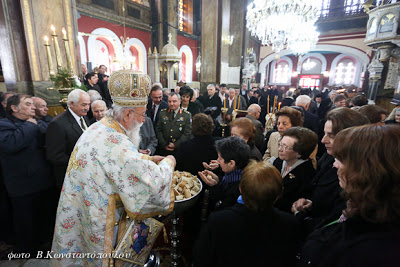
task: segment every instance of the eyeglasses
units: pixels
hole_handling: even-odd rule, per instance
[[[131,110],[132,112],[145,118],[146,117],[146,113],[144,112],[143,114],[136,112],[133,110]]]
[[[289,147],[281,143],[279,143],[278,146],[278,148],[282,148],[283,151],[286,151],[293,150],[293,147]]]

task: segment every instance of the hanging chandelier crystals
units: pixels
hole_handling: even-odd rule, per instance
[[[314,24],[318,18],[321,5],[321,0],[254,0],[248,7],[246,16],[247,26],[252,35],[258,37],[263,45],[272,46],[272,49],[277,53],[284,48],[285,44],[295,45],[295,41],[299,40],[303,47],[308,42],[313,42],[319,38],[315,38],[315,29]],[[304,35],[312,35],[312,38]],[[305,30],[307,34],[304,34]]]
[[[318,41],[319,34],[316,30],[315,26],[309,22],[308,23],[304,23],[300,25],[296,25],[293,30],[287,43],[287,48],[293,50],[294,54],[299,55],[303,55],[312,50],[316,45]]]

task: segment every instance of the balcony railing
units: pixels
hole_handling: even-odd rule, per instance
[[[322,2],[320,15],[320,19],[327,19],[357,15],[361,15],[366,14],[364,11],[363,2],[368,2],[368,0],[363,1],[353,0],[344,0],[344,6],[340,7],[333,7],[327,8],[332,5],[330,3],[335,1],[327,0],[323,0]],[[372,6],[370,6],[370,10],[376,7],[393,3],[394,3],[400,0],[375,0],[372,2]]]

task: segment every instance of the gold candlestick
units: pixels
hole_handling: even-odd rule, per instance
[[[226,114],[228,110],[228,108],[224,107],[225,108],[221,108],[222,116],[222,125],[221,123],[222,131],[221,136],[224,137],[225,137],[225,129],[227,126],[226,122],[225,124],[226,120]]]
[[[277,96],[274,96],[274,100],[272,113],[275,113],[275,108]]]
[[[224,107],[225,108],[221,108],[222,116],[222,124],[224,125],[225,124],[226,114],[228,110],[228,108]]]
[[[278,113],[280,111],[281,103],[280,101],[278,104]]]
[[[66,33],[66,32],[65,28],[62,28],[63,37],[64,45],[66,53],[67,63],[68,73],[72,74],[73,73],[72,64],[71,55],[68,40]]]
[[[269,96],[268,94],[267,107],[267,114],[271,113],[270,112],[269,105]]]
[[[56,56],[57,68],[57,69],[59,73],[62,68],[63,63],[62,60],[59,47],[57,36],[55,31],[55,27],[52,25],[51,24],[51,29],[53,32],[52,36],[55,49]]]
[[[48,42],[49,40],[47,36],[44,36],[46,50],[48,62],[49,71],[50,75],[54,75],[55,74],[53,70],[53,66],[51,54],[49,42]]]

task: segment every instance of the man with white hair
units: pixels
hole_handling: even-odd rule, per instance
[[[106,105],[105,101],[101,100],[96,100],[91,103],[91,108],[93,115],[93,116],[90,120],[90,124],[92,124],[96,122],[101,120],[104,116],[106,111],[108,110]]]
[[[262,111],[260,106],[257,104],[252,104],[247,108],[248,113],[246,116],[247,119],[248,117],[252,121],[255,126],[256,130],[255,144],[258,149],[261,150],[263,144],[264,138],[263,131],[263,127],[260,121],[258,120]]]
[[[114,101],[114,105],[100,122],[95,124],[82,134],[71,155],[58,207],[56,223],[52,249],[55,255],[64,255],[63,259],[52,259],[51,266],[109,266],[110,256],[116,244],[117,228],[127,224],[125,213],[131,220],[140,220],[160,214],[167,214],[172,211],[174,204],[173,198],[172,181],[173,172],[176,162],[173,156],[162,157],[145,155],[138,152],[140,140],[139,130],[146,117],[146,107],[148,99],[150,78],[144,74],[131,73],[126,71],[115,71],[109,78],[109,88]],[[154,234],[154,228],[148,227],[146,235]],[[130,247],[125,248],[135,255]],[[90,257],[81,255],[96,255]],[[99,257],[98,253],[104,256]]]
[[[96,100],[102,100],[102,97],[98,91],[91,89],[93,90],[88,90],[87,92],[90,98],[90,101],[93,102]]]
[[[232,119],[232,114],[234,110],[241,110],[245,109],[245,104],[246,106],[245,100],[238,94],[234,88],[230,88],[228,92],[229,93],[228,96],[223,103],[222,106],[228,108],[226,115],[226,119],[227,121],[231,121]]]
[[[56,188],[61,189],[63,184],[65,173],[71,153],[77,141],[83,132],[86,130],[90,123],[86,116],[90,106],[90,97],[86,92],[80,89],[75,89],[69,93],[67,103],[68,107],[66,111],[55,117],[49,124],[46,135],[46,150],[47,158],[53,166],[53,169],[56,180]]]
[[[90,102],[91,104],[96,100],[102,100],[102,97],[98,91],[91,89],[92,90],[88,90],[87,92],[90,98]],[[92,124],[94,119],[93,118],[93,114],[91,106],[87,114],[87,116],[90,122],[90,124]]]
[[[203,95],[204,96],[199,97],[199,101],[202,103],[204,108],[206,112],[211,111],[211,115],[213,119],[215,119],[220,115],[221,111],[221,100],[217,94],[216,93],[215,87],[213,84],[209,84],[208,86],[207,84],[207,94]],[[214,111],[210,110],[215,109]]]
[[[308,95],[301,95],[296,98],[295,106],[302,107],[304,111],[303,113],[304,117],[304,120],[303,127],[307,128],[313,131],[318,135],[320,134],[320,128],[318,116],[308,111],[310,105],[311,99]]]

